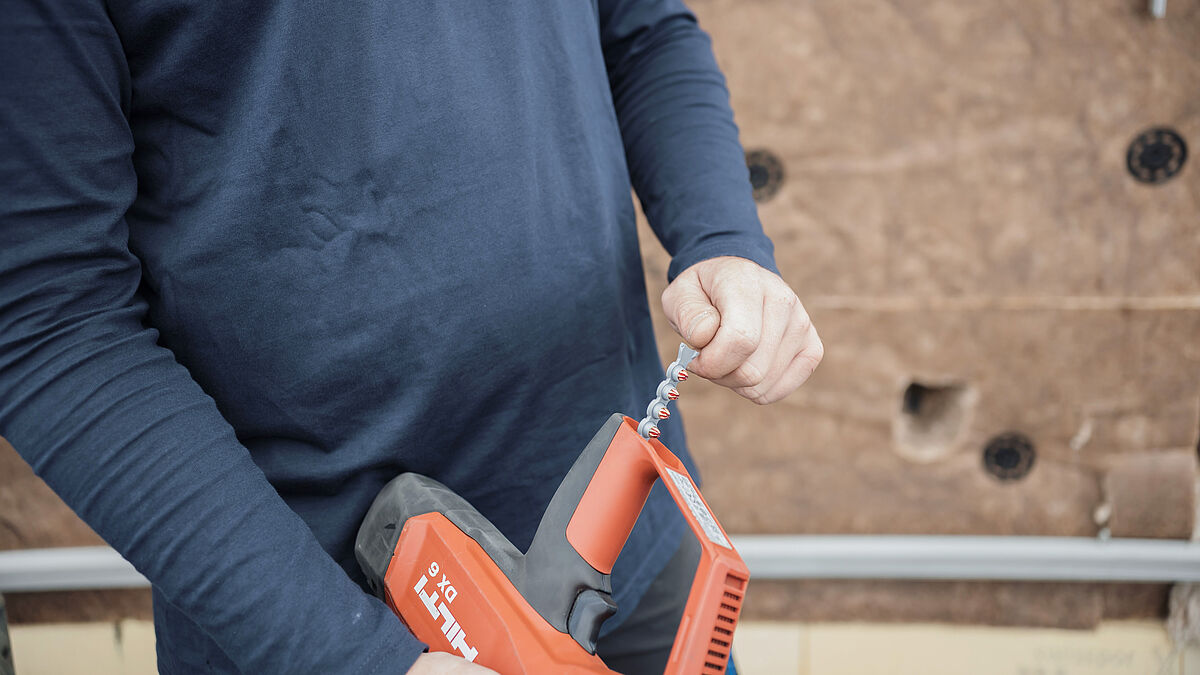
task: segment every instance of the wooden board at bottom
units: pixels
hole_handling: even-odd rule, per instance
[[[821,622],[826,621],[921,622],[1090,629],[1107,619],[1161,618],[1166,615],[1168,586],[1152,584],[1125,584],[963,581],[951,582],[854,580],[751,581],[743,611],[745,618],[756,620]]]

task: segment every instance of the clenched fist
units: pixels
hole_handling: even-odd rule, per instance
[[[663,292],[662,301],[667,318],[677,333],[700,354],[689,366],[688,371],[734,390],[738,394],[758,404],[768,404],[787,396],[807,380],[822,359],[823,345],[806,311],[794,292],[779,276],[746,259],[734,257],[719,257],[700,262],[684,270]]]

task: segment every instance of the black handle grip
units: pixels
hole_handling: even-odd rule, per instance
[[[533,608],[557,630],[570,634],[587,650],[594,653],[595,637],[602,622],[615,611],[609,575],[597,571],[578,554],[566,539],[567,525],[614,437],[623,423],[623,415],[615,414],[609,418],[583,450],[552,497],[527,553],[523,555],[487,520],[464,499],[434,479],[411,473],[402,474],[387,484],[373,502],[357,534],[355,555],[376,595],[383,596],[383,581],[404,524],[409,518],[433,512],[441,513],[456,526],[480,545]]]

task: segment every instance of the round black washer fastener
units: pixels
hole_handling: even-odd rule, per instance
[[[985,445],[983,453],[983,464],[988,473],[1002,481],[1018,480],[1027,475],[1033,467],[1036,455],[1034,444],[1027,436],[1018,432],[1006,432],[993,437]]]
[[[1187,158],[1187,146],[1185,141],[1175,130],[1165,127],[1154,127],[1139,134],[1131,143],[1127,152],[1127,167],[1130,174],[1138,181],[1149,184],[1163,183],[1178,174]]]
[[[758,149],[746,152],[745,158],[753,191],[753,198],[758,202],[766,202],[777,193],[784,179],[783,165],[776,155],[767,150]]]

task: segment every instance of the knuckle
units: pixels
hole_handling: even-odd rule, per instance
[[[824,355],[823,346],[818,342],[815,347],[807,349],[800,354],[801,362],[802,381],[807,380],[815,371],[821,362]]]
[[[761,336],[758,330],[742,326],[730,327],[729,345],[734,352],[741,354],[750,354],[757,348],[761,338]]]
[[[821,362],[824,356],[825,349],[822,341],[818,338],[813,346],[810,358],[812,360],[814,367]]]
[[[765,372],[758,365],[751,362],[745,362],[735,370],[735,376],[737,380],[743,383],[743,387],[755,388],[762,384],[765,379]]]
[[[737,393],[748,400],[758,405],[765,405],[771,402],[767,391],[762,386],[751,386],[747,387],[742,387],[737,389]]]
[[[811,318],[805,311],[794,312],[794,318],[793,320],[794,328],[797,332],[806,333],[814,328]]]
[[[798,296],[786,284],[782,283],[779,286],[771,290],[771,295],[773,295],[777,302],[789,308],[794,308],[800,304]]]

